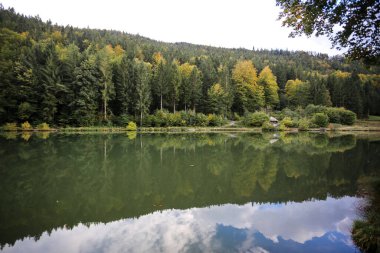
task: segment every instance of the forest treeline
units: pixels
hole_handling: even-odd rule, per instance
[[[70,26],[58,26],[50,21],[44,22],[38,17],[29,17],[16,13],[12,8],[6,9],[0,4],[0,123],[29,121],[34,124],[45,123],[61,126],[68,125],[79,126],[102,125],[121,125],[131,120],[143,123],[145,116],[158,110],[196,112],[207,114],[212,113],[231,117],[236,113],[240,115],[263,109],[281,110],[285,108],[305,107],[309,104],[328,106],[344,107],[353,111],[361,118],[370,115],[380,115],[380,66],[366,66],[357,61],[349,62],[340,56],[330,57],[324,54],[278,50],[263,50],[229,49],[180,43],[164,43],[139,36],[111,30],[81,29]]]

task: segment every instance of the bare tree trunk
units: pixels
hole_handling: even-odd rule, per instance
[[[175,102],[174,100],[173,107],[173,113],[177,112],[176,111]]]
[[[105,82],[105,87],[104,96],[103,101],[104,99],[103,103],[104,101],[104,120],[107,120],[107,103],[106,98],[107,86],[107,82]]]
[[[142,127],[143,113],[141,110],[140,115],[140,127]]]
[[[163,108],[163,101],[161,100],[163,100],[162,96],[162,92],[160,95],[160,107],[162,112]]]

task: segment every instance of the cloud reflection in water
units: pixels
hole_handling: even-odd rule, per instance
[[[194,252],[229,251],[274,252],[280,245],[284,250],[286,245],[291,244],[294,250],[305,245],[318,245],[322,247],[310,246],[317,250],[322,249],[327,252],[324,246],[333,247],[327,251],[354,250],[350,240],[350,228],[352,221],[355,217],[355,204],[358,199],[353,197],[344,197],[340,199],[327,198],[323,201],[307,201],[300,203],[272,204],[253,204],[249,203],[241,206],[229,204],[221,206],[214,206],[203,208],[195,208],[184,210],[171,210],[159,211],[133,219],[120,220],[104,224],[102,223],[84,225],[80,223],[72,229],[60,228],[52,231],[50,235],[45,232],[36,242],[33,238],[25,238],[16,242],[14,246],[6,246],[1,250],[5,252],[128,252]]]

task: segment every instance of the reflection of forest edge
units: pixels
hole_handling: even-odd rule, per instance
[[[0,213],[1,227],[0,231],[1,245],[11,243],[26,236],[39,236],[42,232],[66,225],[71,227],[81,222],[107,222],[123,218],[136,217],[158,210],[173,208],[182,209],[230,203],[242,204],[249,202],[273,202],[302,201],[312,199],[324,199],[328,196],[338,197],[355,194],[358,178],[376,173],[380,158],[380,142],[363,139],[358,140],[352,135],[330,137],[320,134],[257,134],[212,134],[178,135],[164,134],[129,136],[124,134],[102,135],[72,135],[54,134],[47,138],[16,136],[16,140],[7,138],[0,138],[0,178],[1,202]]]

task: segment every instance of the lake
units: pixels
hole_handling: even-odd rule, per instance
[[[357,252],[350,238],[351,223],[357,216],[356,209],[361,200],[356,196],[360,181],[379,174],[380,154],[380,138],[360,135],[332,135],[308,133],[298,134],[223,133],[203,134],[139,134],[133,133],[95,134],[3,133],[0,138],[0,238],[1,252],[272,252]]]

